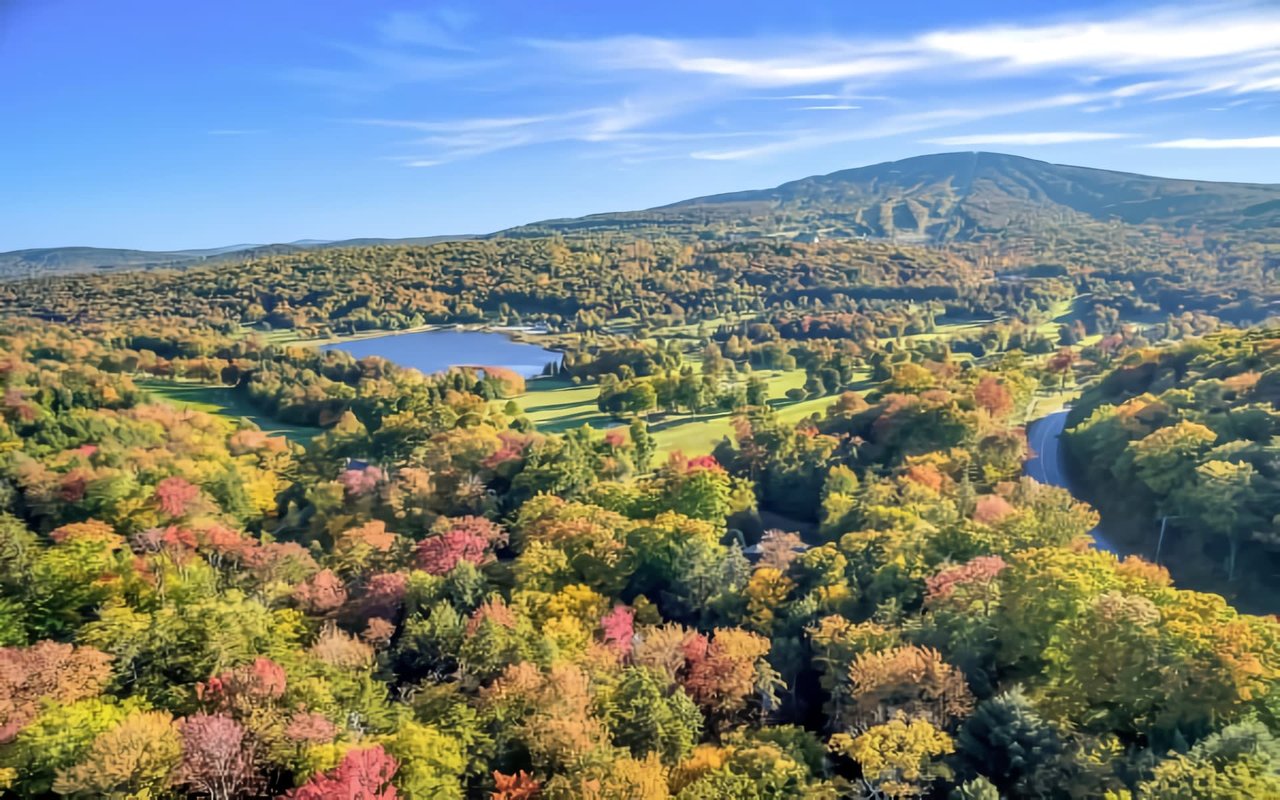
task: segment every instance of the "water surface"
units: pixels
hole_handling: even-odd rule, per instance
[[[510,369],[527,378],[539,375],[547,363],[558,361],[561,354],[530,344],[516,342],[501,333],[479,331],[435,330],[395,334],[345,341],[324,345],[322,349],[339,349],[357,357],[379,356],[401,366],[414,368],[429,374],[443,371],[456,366],[495,366]]]

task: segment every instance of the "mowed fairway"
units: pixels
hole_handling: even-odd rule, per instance
[[[324,432],[318,428],[290,425],[272,420],[264,416],[235,393],[231,387],[206,385],[193,382],[153,379],[137,380],[136,384],[155,400],[173,405],[185,410],[198,411],[224,417],[230,422],[243,418],[248,419],[265,432],[284,436],[289,439],[303,444]]]
[[[574,385],[567,381],[543,378],[530,381],[528,391],[515,401],[542,432],[559,433],[587,424],[597,431],[628,424],[600,412],[597,407],[598,386],[592,384]],[[651,433],[656,437],[660,453],[679,451],[692,455],[709,453],[724,437],[732,435],[733,411],[716,410],[697,414],[651,414],[648,419]],[[759,371],[753,374],[768,379],[769,405],[775,409],[783,422],[794,423],[814,413],[822,413],[835,399],[829,396],[793,401],[784,396],[788,390],[802,387],[806,378],[803,370]],[[862,375],[854,388],[863,389],[867,377]]]

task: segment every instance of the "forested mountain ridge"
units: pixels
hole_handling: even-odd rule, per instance
[[[1119,222],[1180,230],[1194,227],[1212,230],[1255,231],[1280,227],[1280,186],[1169,179],[1045,162],[1011,155],[985,152],[963,152],[921,156],[804,178],[769,189],[744,191],[700,197],[643,211],[591,215],[579,219],[553,220],[515,229],[511,233],[547,229],[563,231],[655,225],[662,227],[694,227],[752,220],[761,233],[824,233],[837,236],[901,237],[937,242],[969,240],[1013,226],[1026,229],[1065,222]]]
[[[319,249],[357,247],[381,245],[425,245],[471,237],[463,236],[431,236],[402,239],[364,238],[334,241],[310,240],[271,244],[243,244],[212,248],[160,251],[72,246],[68,247],[34,248],[0,253],[0,281],[104,271],[181,268],[212,264],[242,263],[251,260]]]
[[[1020,237],[1036,246],[1052,238],[1076,238],[1085,230],[1094,238],[1116,237],[1098,224],[1134,226],[1130,234],[1211,232],[1236,245],[1235,237],[1261,242],[1280,243],[1280,186],[1171,179],[1051,163],[1000,153],[965,152],[927,155],[807,177],[772,188],[698,197],[655,208],[536,222],[482,236],[431,236],[396,239],[363,238],[334,241],[304,240],[296,242],[168,251],[123,250],[87,247],[41,248],[0,253],[0,279],[19,279],[88,272],[227,264],[320,250],[375,246],[421,246],[477,238],[517,238],[643,229],[675,237],[716,235],[891,238],[906,242],[940,244]]]

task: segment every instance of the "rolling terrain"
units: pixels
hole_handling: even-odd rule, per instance
[[[1065,223],[1121,223],[1178,230],[1196,227],[1212,230],[1255,232],[1280,229],[1280,186],[1168,179],[1051,163],[1000,153],[966,152],[927,155],[804,178],[772,188],[699,197],[647,210],[547,221],[507,231],[512,235],[653,226],[677,229],[728,226],[737,231],[764,233],[818,233],[834,236],[894,237],[937,243],[970,240],[1008,228],[1032,229]]]
[[[209,249],[151,251],[77,247],[43,248],[0,253],[0,280],[93,272],[184,267],[215,263],[238,263],[314,250],[377,246],[420,246],[478,238],[519,238],[613,231],[644,231],[674,236],[763,236],[891,239],[918,244],[946,244],[1013,236],[1042,238],[1115,235],[1116,225],[1132,234],[1197,233],[1264,243],[1280,243],[1280,186],[1169,179],[1051,163],[1000,153],[969,152],[926,155],[804,178],[775,187],[694,198],[646,210],[596,214],[578,218],[546,220],[482,236],[458,235],[387,239],[305,240],[275,244],[245,244]]]
[[[25,249],[0,253],[0,280],[9,280],[112,271],[173,268],[181,268],[218,263],[238,263],[273,256],[304,252],[308,250],[383,245],[424,245],[471,238],[465,235],[453,236],[433,236],[399,239],[361,238],[335,241],[307,240],[274,244],[242,244],[213,248],[170,251],[154,251],[72,246],[66,247]]]

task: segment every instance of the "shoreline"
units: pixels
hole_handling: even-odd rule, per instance
[[[500,334],[515,342],[530,343],[524,337],[551,336],[550,332],[527,326],[498,326],[485,323],[428,323],[423,325],[402,329],[374,329],[355,333],[324,337],[291,339],[278,343],[284,346],[300,346],[317,347],[410,334],[455,331]],[[281,331],[260,331],[246,327],[246,333],[250,335],[256,334],[268,337]]]

